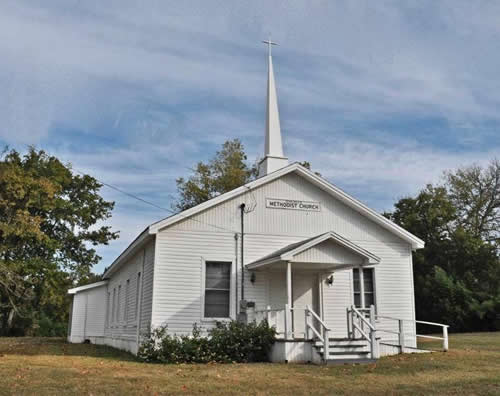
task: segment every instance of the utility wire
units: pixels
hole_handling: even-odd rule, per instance
[[[191,216],[186,216],[182,215],[182,212],[176,212],[170,209],[165,208],[144,199],[131,193],[125,191],[115,186],[98,179],[94,176],[91,176],[96,180],[103,185],[116,191],[149,205],[161,210],[165,211],[173,215],[178,215],[187,219],[195,221],[199,223],[213,227],[224,231],[228,231],[234,233],[235,231],[209,223],[201,221],[196,219]],[[86,176],[89,174],[73,168],[71,168],[76,172],[82,175]]]

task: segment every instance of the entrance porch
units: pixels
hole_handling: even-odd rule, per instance
[[[323,288],[332,284],[336,273],[378,264],[380,258],[333,232],[329,232],[285,247],[246,266],[248,270],[267,276],[269,281],[268,306],[254,313],[257,321],[266,319],[270,325],[276,328],[279,340],[275,349],[275,360],[297,361],[330,361],[338,357],[344,361],[377,359],[378,355],[374,329],[374,309],[362,311],[352,307],[345,312],[352,329],[347,331],[348,338],[334,338],[332,331],[325,322],[325,313],[329,308],[323,300]],[[360,282],[363,283],[362,274],[359,270],[361,277]]]

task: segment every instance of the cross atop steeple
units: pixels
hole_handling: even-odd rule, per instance
[[[265,148],[264,157],[259,164],[259,177],[265,175],[288,165],[288,158],[284,156],[282,144],[278,104],[275,82],[272,59],[272,54],[271,50],[272,46],[278,44],[269,40],[261,41],[268,45],[269,56],[268,57],[268,71],[267,94],[266,130],[265,141]]]
[[[268,50],[269,56],[272,56],[272,46],[275,45],[279,45],[275,42],[272,42],[270,38],[268,39],[270,40],[263,40],[262,43],[264,43],[268,45]]]

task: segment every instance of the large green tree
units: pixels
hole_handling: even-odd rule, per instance
[[[247,183],[255,178],[257,174],[257,166],[248,166],[243,144],[237,139],[226,141],[222,146],[221,150],[217,152],[213,159],[206,163],[202,162],[198,162],[192,174],[187,180],[182,177],[176,180],[179,198],[174,204],[174,209],[180,211],[188,209],[226,192],[230,191]]]
[[[24,156],[15,150],[5,151],[0,159],[0,330],[2,334],[25,333],[36,328],[40,321],[64,322],[67,318],[67,288],[91,277],[91,268],[100,260],[94,247],[100,244],[106,244],[118,235],[107,226],[97,224],[111,216],[114,203],[105,201],[99,194],[101,184],[91,176],[74,174],[70,165],[63,164],[57,158],[31,147]]]
[[[187,180],[181,176],[176,181],[179,198],[172,206],[174,210],[181,211],[188,209],[226,192],[230,191],[243,185],[255,179],[258,173],[258,169],[257,162],[249,166],[243,145],[239,139],[227,140],[222,146],[222,150],[216,152],[215,156],[207,162],[198,162],[191,175]],[[303,160],[300,164],[310,170],[311,166],[309,162]],[[321,176],[319,172],[314,173]]]
[[[438,186],[429,185],[415,197],[404,198],[396,203],[394,212],[386,215],[398,224],[423,239],[426,243],[425,248],[414,252],[414,269],[416,308],[418,317],[434,321],[449,323],[455,331],[478,330],[499,328],[498,317],[500,310],[500,262],[498,246],[498,224],[500,189],[498,161],[492,161],[488,167],[473,166],[446,173],[443,183]]]

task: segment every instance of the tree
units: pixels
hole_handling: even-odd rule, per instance
[[[495,244],[500,248],[500,161],[492,160],[487,168],[483,168],[477,165],[473,165],[463,169],[459,169],[455,172],[446,172],[445,176],[451,201],[458,210],[458,221],[461,226],[469,231],[474,235],[484,240]]]
[[[41,315],[52,315],[61,320],[67,315],[67,301],[66,290],[83,278],[91,276],[91,269],[100,259],[93,247],[104,244],[119,236],[107,226],[97,226],[97,222],[110,218],[114,203],[105,201],[98,193],[102,185],[89,175],[73,175],[70,165],[64,165],[56,158],[31,147],[23,157],[15,150],[5,151],[0,159],[0,327],[2,334],[11,334],[18,320],[18,329],[32,326]]]
[[[199,162],[194,170],[194,174],[190,176],[188,181],[181,177],[176,180],[177,187],[180,198],[173,206],[176,210],[182,211],[195,206],[219,195],[239,187],[256,178],[257,174],[257,166],[250,167],[246,162],[247,158],[242,143],[237,139],[226,141],[223,145],[221,150],[216,153],[215,157],[207,163]]]
[[[425,241],[426,247],[413,253],[416,311],[418,316],[432,321],[450,323],[453,330],[480,330],[497,328],[496,313],[500,311],[500,260],[497,249],[491,238],[495,231],[492,226],[496,220],[494,214],[495,200],[487,197],[494,197],[498,178],[492,176],[492,167],[486,171],[478,167],[470,167],[451,172],[446,172],[443,184],[438,186],[429,185],[415,197],[406,197],[396,203],[394,212],[386,215],[392,220]]]
[[[311,164],[307,161],[301,161],[303,162],[299,162],[299,164],[309,170],[311,170]],[[321,173],[315,171],[314,173],[318,176],[321,176]]]

